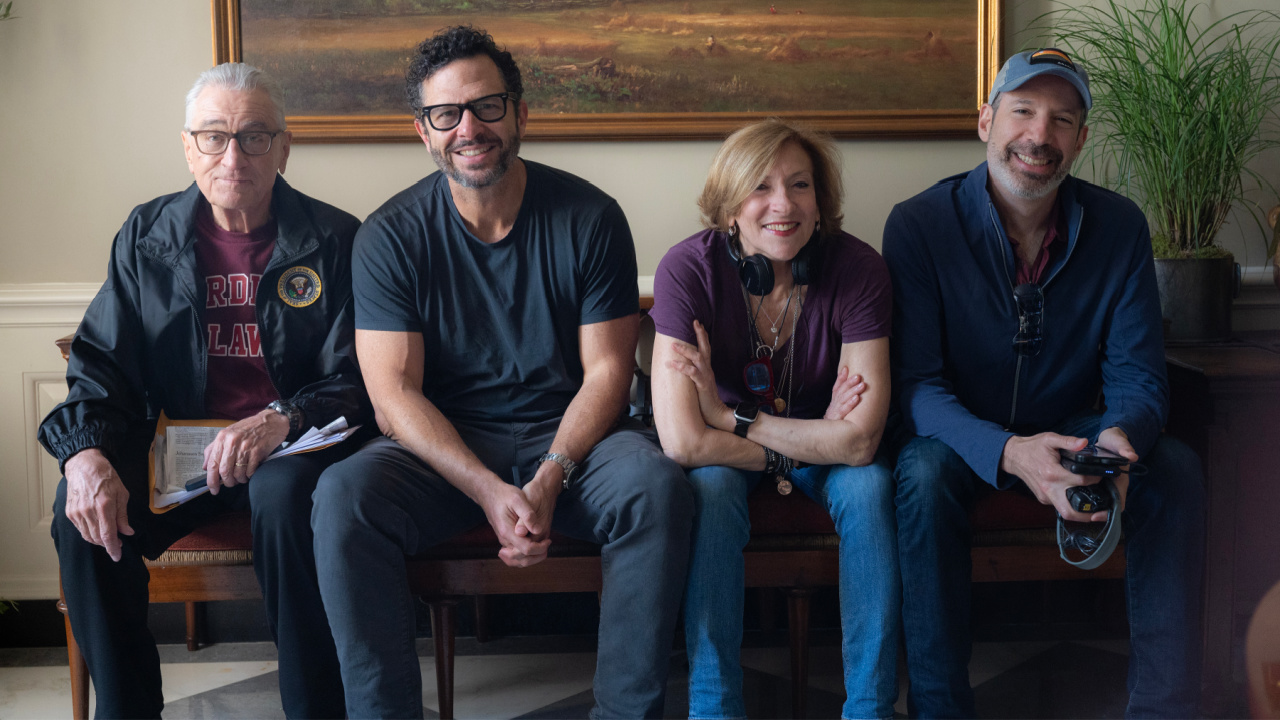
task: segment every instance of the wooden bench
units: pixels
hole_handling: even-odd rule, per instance
[[[496,557],[499,546],[491,530],[485,525],[406,561],[412,592],[426,598],[430,606],[440,718],[453,718],[455,611],[458,598],[501,594],[602,591],[599,546],[554,535],[549,558],[530,568],[509,568]],[[763,482],[749,502],[753,535],[744,553],[747,588],[783,588],[787,593],[793,717],[805,717],[808,668],[810,597],[815,589],[838,585],[838,540],[831,520],[822,507],[797,492],[784,498]],[[155,561],[150,563],[150,601],[186,603],[187,644],[190,651],[200,647],[202,602],[261,599],[252,566],[250,526],[247,511],[217,518],[177,542]],[[1124,577],[1124,552],[1117,552],[1098,569],[1085,572],[1069,566],[1059,558],[1053,532],[1054,510],[1018,493],[1000,492],[981,500],[973,513],[973,578],[975,582],[1047,580]],[[72,688],[73,718],[88,718],[88,670],[67,619],[65,623]],[[72,338],[57,341],[66,358]],[[65,599],[59,598],[58,608],[66,614]]]
[[[428,599],[431,615],[440,717],[453,717],[454,614],[458,597],[560,592],[599,592],[602,588],[598,546],[556,536],[548,560],[530,568],[510,568],[496,558],[498,543],[486,525],[407,561],[411,591]],[[784,498],[765,486],[751,497],[752,538],[744,554],[747,588],[784,588],[787,592],[794,717],[804,717],[808,669],[810,596],[815,589],[838,584],[838,541],[830,519],[819,505],[796,493]],[[184,602],[187,607],[187,645],[191,651],[201,646],[199,608],[202,602],[261,599],[252,566],[248,512],[225,515],[183,538],[149,566],[151,577],[149,589],[151,602]],[[996,493],[981,501],[974,514],[973,578],[975,582],[1123,577],[1124,561],[1121,551],[1095,571],[1083,572],[1060,561],[1052,535],[1053,510],[1015,493]],[[73,718],[87,718],[89,676],[68,621],[66,627],[72,682]]]

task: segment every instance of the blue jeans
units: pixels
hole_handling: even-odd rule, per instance
[[[415,649],[415,609],[404,558],[485,522],[484,510],[412,453],[388,438],[379,438],[324,473],[315,492],[312,518],[319,585],[338,650],[348,718],[422,718],[420,662]],[[669,662],[686,563],[693,502],[682,469],[659,450],[651,431],[614,428],[580,463],[580,478],[556,500],[552,525],[557,532],[601,544],[603,587],[592,717],[623,718],[661,717]],[[531,480],[558,427],[559,418],[541,423],[457,422],[453,425],[469,448],[500,478],[519,487]]]
[[[843,633],[842,651],[847,699],[842,711],[844,718],[891,718],[897,694],[896,671],[901,596],[894,525],[892,472],[884,457],[867,466],[810,466],[792,473],[794,485],[829,510],[840,538],[840,608]],[[687,471],[696,499],[693,542],[684,604],[686,641],[690,668],[689,718],[745,718],[740,662],[743,621],[744,562],[742,552],[750,537],[747,496],[762,474],[714,465]]]
[[[1205,495],[1200,461],[1193,451],[1178,440],[1163,435],[1142,461],[1150,470],[1146,476],[1132,476],[1122,517],[1127,567],[1125,582],[1131,642],[1126,717],[1200,717],[1199,700],[1201,657],[1201,589],[1205,536]],[[948,445],[932,438],[912,437],[903,444],[896,467],[898,540],[904,593],[903,616],[910,681],[909,704],[916,717],[973,717],[976,710],[967,672],[972,640],[970,632],[971,533],[969,514],[982,481]],[[1070,419],[1052,430],[1065,435],[1092,438],[1099,432],[1099,415],[1091,414]]]

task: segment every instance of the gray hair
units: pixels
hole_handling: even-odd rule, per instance
[[[275,108],[276,118],[280,130],[287,129],[285,115],[284,92],[281,86],[265,72],[251,65],[230,62],[217,65],[205,71],[199,76],[186,97],[185,114],[186,127],[190,128],[195,103],[203,91],[209,87],[215,87],[244,92],[252,92],[260,89],[266,92]]]

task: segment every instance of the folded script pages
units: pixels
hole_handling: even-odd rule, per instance
[[[204,466],[204,449],[215,440],[221,430],[233,424],[230,420],[171,420],[162,412],[158,421],[149,461],[150,467],[151,510],[156,513],[163,513],[208,491],[205,481],[207,474]],[[344,417],[340,417],[323,428],[313,427],[293,443],[284,443],[269,455],[263,462],[288,455],[319,450],[340,443],[361,427],[348,427]]]

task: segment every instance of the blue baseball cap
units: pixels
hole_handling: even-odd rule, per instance
[[[1092,102],[1087,73],[1084,68],[1072,60],[1064,51],[1054,48],[1043,48],[1038,50],[1019,53],[1012,56],[1006,61],[996,77],[989,94],[988,103],[993,104],[999,93],[1015,90],[1033,78],[1044,75],[1053,75],[1068,81],[1081,95],[1086,116],[1091,108]]]

